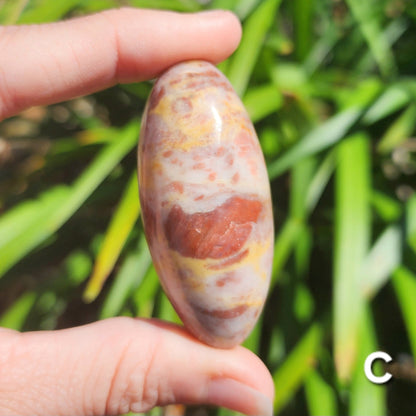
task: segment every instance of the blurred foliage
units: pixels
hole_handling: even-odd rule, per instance
[[[232,9],[243,21],[244,35],[240,46],[233,56],[219,65],[242,97],[255,124],[266,159],[271,182],[276,226],[275,254],[270,292],[264,313],[245,345],[260,356],[272,372],[276,385],[275,413],[282,415],[390,415],[415,414],[416,296],[416,64],[416,3],[410,0],[216,0],[200,2],[193,0],[0,0],[0,23],[15,24],[48,22],[123,5],[192,12],[208,8]],[[114,87],[93,95],[46,107],[34,107],[0,123],[0,325],[21,330],[52,329],[81,324],[116,315],[151,317],[179,321],[161,289],[143,236],[135,177],[139,120],[152,83],[141,83]],[[367,355],[378,349],[386,351],[397,361],[390,369],[396,380],[385,386],[374,386],[364,377],[363,362]],[[201,414],[232,414],[224,409],[198,409]]]

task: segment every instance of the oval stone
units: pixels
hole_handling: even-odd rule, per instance
[[[164,73],[156,82],[147,103],[143,118],[138,155],[139,189],[144,229],[154,264],[164,290],[187,329],[200,340],[215,347],[230,348],[242,342],[249,334],[256,322],[266,299],[270,279],[273,251],[273,219],[269,181],[262,152],[253,126],[241,101],[224,75],[212,64],[202,61],[191,61],[176,65]]]

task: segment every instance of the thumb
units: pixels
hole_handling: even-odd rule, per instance
[[[270,374],[262,362],[251,352],[241,347],[228,350],[221,350],[202,344],[178,326],[154,320],[141,320],[129,318],[114,318],[79,327],[65,330],[21,333],[5,330],[0,331],[0,414],[112,415],[133,412],[145,412],[156,406],[161,406],[174,403],[219,405],[250,415],[272,415],[273,384]]]

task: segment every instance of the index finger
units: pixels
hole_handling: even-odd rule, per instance
[[[0,27],[0,120],[10,116],[29,106],[56,102],[91,93],[118,83],[138,81],[153,78],[165,69],[178,62],[191,59],[202,59],[216,63],[228,57],[238,45],[241,35],[241,27],[237,18],[231,12],[221,11],[189,14],[161,11],[126,8],[122,8],[62,22],[42,25]]]

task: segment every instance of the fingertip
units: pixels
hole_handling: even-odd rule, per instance
[[[265,364],[256,354],[242,346],[235,347],[239,352],[239,359],[244,365],[246,378],[245,380],[246,384],[267,396],[273,403],[275,392],[274,382],[269,370]]]
[[[224,32],[224,45],[223,56],[213,62],[217,63],[225,59],[236,50],[241,40],[242,34],[242,26],[238,16],[231,11],[219,9],[215,9],[197,13],[204,21],[212,25],[213,25],[213,31]]]

